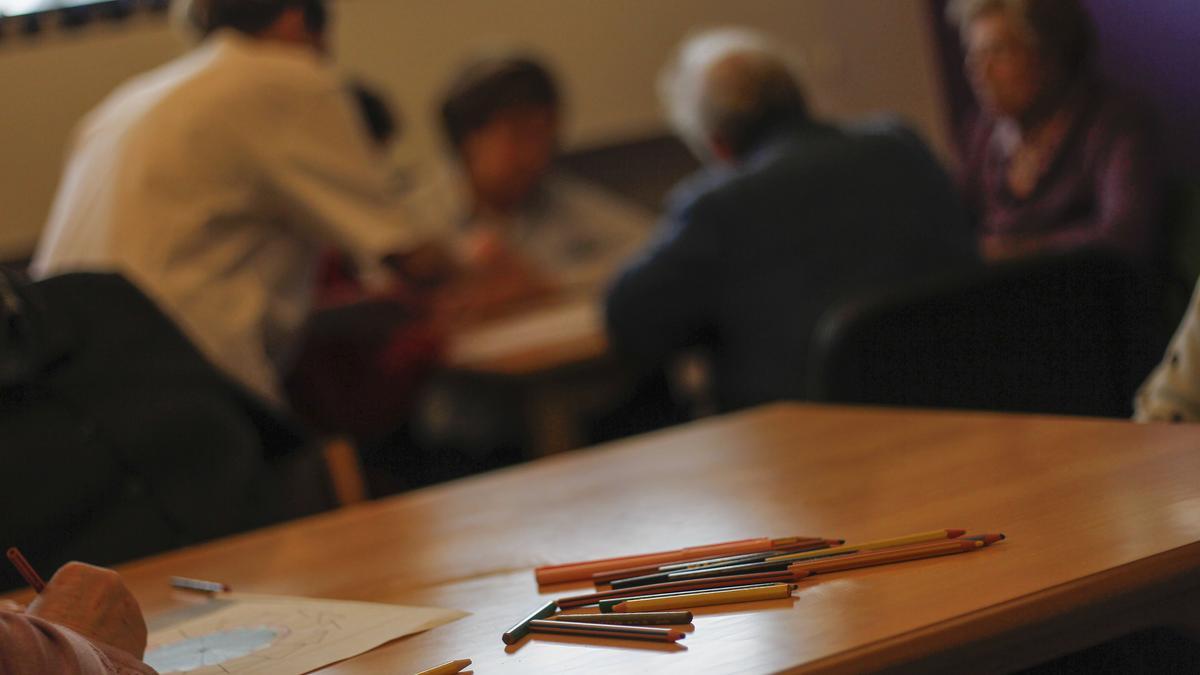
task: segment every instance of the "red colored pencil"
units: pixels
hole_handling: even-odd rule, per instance
[[[22,554],[17,547],[12,547],[7,550],[7,557],[26,582],[35,592],[40,593],[44,590],[46,583]]]
[[[807,571],[813,574],[819,574],[908,561],[968,552],[986,546],[982,541],[959,541],[955,540],[920,546],[902,547],[891,550],[883,550],[837,557],[823,560],[796,563],[789,566],[789,571]]]

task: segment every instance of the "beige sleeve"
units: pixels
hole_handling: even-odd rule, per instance
[[[390,167],[370,145],[367,134],[348,94],[331,84],[315,91],[300,90],[293,104],[297,109],[283,120],[247,136],[256,154],[255,162],[284,206],[289,222],[305,230],[315,239],[335,246],[351,255],[362,271],[371,272],[386,255],[409,252],[423,243],[394,187]]]
[[[53,673],[64,675],[157,675],[154,670],[131,655],[106,645],[93,643],[74,631],[38,618],[19,613],[0,611],[0,674]]]

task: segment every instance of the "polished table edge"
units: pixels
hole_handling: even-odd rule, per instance
[[[885,671],[890,672],[954,672],[969,664],[973,672],[1000,672],[1011,667],[1013,654],[995,652],[1005,645],[1016,645],[1040,661],[1096,643],[1103,633],[1103,639],[1155,624],[1170,608],[1144,605],[1166,597],[1199,599],[1200,541],[1106,570],[1077,580],[869,644],[783,671],[793,673]],[[431,499],[448,492],[466,489],[499,473],[518,472],[544,462],[570,462],[581,455],[610,452],[650,443],[655,436],[681,431],[675,428],[599,446],[582,452],[500,470],[424,488],[399,495],[182,548],[122,564],[120,571],[136,572],[139,568],[199,551],[219,551],[228,555],[258,538],[319,523],[351,522],[394,507],[397,503]],[[755,418],[764,421],[796,411],[949,417],[983,419],[1005,417],[1059,421],[1068,424],[1133,424],[1125,420],[971,411],[832,405],[803,402],[781,402],[694,422],[684,426],[698,432],[717,423]],[[32,597],[27,590],[7,593],[0,597]],[[1200,627],[1194,616],[1182,617],[1188,628]],[[1101,617],[1096,613],[1108,607],[1117,609]],[[1003,666],[997,665],[1001,657],[1008,659]]]
[[[783,671],[797,674],[859,672],[915,673],[1010,672],[1017,668],[1030,667],[1146,628],[1167,627],[1182,629],[1200,641],[1200,541],[994,606]]]

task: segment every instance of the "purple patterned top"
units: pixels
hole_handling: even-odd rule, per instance
[[[982,115],[973,127],[966,149],[963,182],[966,199],[979,224],[981,250],[988,259],[1067,251],[1087,247],[1105,248],[1135,262],[1148,262],[1154,254],[1158,243],[1161,194],[1160,175],[1151,139],[1149,119],[1136,105],[1097,86],[1086,87],[1055,116],[1058,126],[1026,145],[1024,151],[1035,156],[1036,168],[1028,195],[1018,196],[1010,186],[1009,173],[1020,142],[1018,131],[1009,123]]]

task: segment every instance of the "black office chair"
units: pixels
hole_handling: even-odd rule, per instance
[[[1109,257],[1090,252],[1066,256],[1025,261],[918,281],[906,287],[888,289],[849,300],[835,307],[819,322],[810,356],[808,390],[813,401],[1119,417],[1130,416],[1132,395],[1162,353],[1166,340],[1159,312],[1161,292],[1151,276]]]
[[[69,274],[29,285],[6,273],[0,280],[0,502],[0,546],[20,545],[31,560],[48,572],[70,559],[109,564],[319,511],[334,505],[321,456],[288,421],[259,404],[208,363],[148,298],[120,276],[111,274]],[[0,591],[21,583],[6,567],[0,567]]]
[[[1165,295],[1164,312],[1169,326],[1177,325],[1186,311],[1200,272],[1200,180],[1193,179],[1189,180],[1177,180],[1168,187],[1164,221],[1165,253],[1164,257]]]

